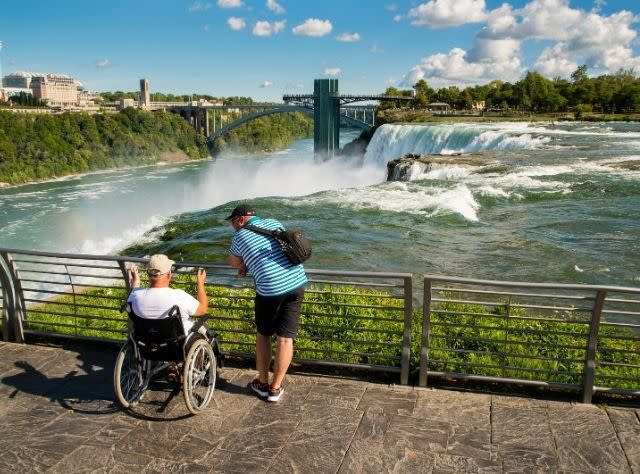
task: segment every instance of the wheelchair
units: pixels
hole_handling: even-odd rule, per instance
[[[178,306],[173,306],[167,318],[161,319],[144,319],[129,311],[129,317],[133,324],[133,330],[120,350],[116,360],[114,371],[114,389],[118,401],[126,410],[135,407],[140,401],[152,381],[164,375],[169,367],[182,362],[182,390],[186,406],[189,412],[195,415],[206,409],[213,396],[217,377],[218,361],[221,357],[217,339],[213,336],[207,338],[197,330],[210,318],[202,316],[185,335]]]

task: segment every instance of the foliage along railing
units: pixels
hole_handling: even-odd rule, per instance
[[[308,270],[310,284],[306,291],[295,355],[296,360],[310,364],[363,368],[400,374],[400,383],[408,384],[413,373],[419,386],[426,386],[428,376],[550,387],[580,391],[584,402],[589,402],[595,392],[612,392],[640,396],[640,289],[596,286],[501,282],[434,276],[424,278],[423,310],[413,309],[411,274]],[[2,291],[2,327],[4,340],[24,341],[31,333],[114,341],[125,339],[126,315],[120,311],[129,289],[127,267],[134,262],[144,267],[146,259],[115,256],[72,255],[0,249],[0,284]],[[205,267],[212,329],[220,336],[223,352],[240,357],[253,357],[255,338],[252,279],[238,277],[233,269],[225,265],[180,262],[172,284],[195,294],[195,267]]]
[[[425,276],[422,341],[419,384],[425,387],[428,375],[468,379],[478,379],[581,390],[583,402],[590,402],[594,392],[613,392],[640,395],[640,289],[615,287],[505,282],[434,276]]]
[[[411,274],[324,271],[309,269],[307,273],[310,281],[303,304],[300,329],[295,346],[295,360],[312,364],[363,368],[400,374],[400,383],[408,384],[410,371],[410,345],[412,314]],[[144,267],[147,259],[113,256],[75,255],[0,249],[0,255],[5,267],[0,264],[0,282],[3,292],[3,315],[7,322],[2,328],[12,328],[5,338],[22,341],[29,335],[50,335],[111,341],[124,340],[127,328],[126,314],[120,312],[129,292],[128,268],[133,262]],[[242,357],[253,357],[255,341],[253,306],[254,289],[251,278],[238,277],[233,269],[225,265],[179,262],[171,285],[195,294],[195,268],[206,268],[210,318],[208,325],[219,335],[223,352]]]

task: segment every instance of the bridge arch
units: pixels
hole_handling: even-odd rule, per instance
[[[301,112],[312,115],[314,114],[314,110],[312,107],[300,105],[287,105],[280,107],[267,109],[243,116],[217,130],[206,139],[211,144],[217,139],[232,130],[247,122],[260,117],[281,113]],[[340,119],[355,128],[360,128],[364,130],[370,130],[372,126],[362,121],[346,115],[340,114]]]

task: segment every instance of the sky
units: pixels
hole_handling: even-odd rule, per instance
[[[514,83],[532,69],[550,78],[568,77],[579,66],[585,64],[589,76],[613,73],[622,68],[640,70],[640,0],[195,0],[21,0],[3,2],[0,11],[0,74],[5,75],[15,71],[67,74],[82,82],[88,91],[138,91],[140,78],[149,79],[151,91],[178,94],[209,94],[217,97],[248,96],[261,101],[280,101],[284,93],[312,93],[314,78],[338,78],[340,93],[377,94],[389,87],[408,88],[422,78],[433,88],[484,84],[497,79]]]

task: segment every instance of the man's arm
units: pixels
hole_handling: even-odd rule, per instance
[[[245,276],[247,272],[247,268],[242,258],[233,254],[228,254],[227,261],[230,266],[238,269],[238,275]]]
[[[199,305],[196,311],[195,315],[203,315],[207,313],[208,307],[208,300],[205,289],[206,273],[204,269],[199,269],[197,273],[197,298]]]
[[[136,264],[132,264],[130,268],[130,281],[131,287],[132,289],[140,287],[140,279],[139,272],[138,268]]]

